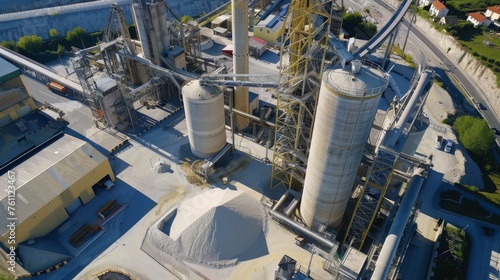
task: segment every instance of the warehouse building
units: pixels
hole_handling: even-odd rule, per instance
[[[25,88],[24,84],[21,78],[21,74],[20,69],[2,58],[0,58],[0,128],[18,119],[36,109],[36,106],[32,98]]]
[[[283,32],[284,23],[287,11],[288,11],[288,5],[287,3],[278,14],[274,14],[270,15],[263,20],[262,20],[257,24],[253,27],[254,36],[267,42],[271,46],[275,46],[281,38],[280,37]]]
[[[12,182],[6,189],[16,192],[0,192],[0,226],[1,242],[8,247],[8,238],[11,233],[8,225],[14,218],[16,223],[15,234],[16,244],[46,235],[71,216],[79,207],[88,203],[95,195],[93,187],[101,180],[116,180],[107,158],[88,143],[69,135],[65,135],[51,143],[19,164],[11,168],[0,177],[1,182]],[[9,175],[13,176],[14,180],[9,181]],[[8,208],[13,205],[11,201],[15,201],[14,207]],[[15,188],[10,188],[11,184]]]

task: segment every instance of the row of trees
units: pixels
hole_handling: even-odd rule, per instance
[[[16,49],[23,52],[35,54],[43,50],[44,44],[52,45],[57,42],[57,49],[54,51],[60,54],[64,49],[62,44],[67,45],[72,45],[84,38],[87,34],[84,29],[80,27],[76,27],[66,33],[66,37],[62,37],[57,30],[53,28],[49,30],[50,39],[45,41],[39,36],[35,35],[24,36],[20,38],[17,42],[11,41],[3,41],[0,43],[1,45],[10,49]],[[62,42],[65,39],[66,43]]]

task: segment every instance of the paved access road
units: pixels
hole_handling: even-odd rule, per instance
[[[467,275],[467,279],[500,279],[500,267],[499,263],[500,241],[500,230],[497,229],[493,236],[486,236],[481,227],[486,225],[492,227],[486,223],[443,211],[439,206],[439,193],[443,189],[442,182],[443,177],[442,173],[432,172],[427,179],[421,194],[422,205],[421,206],[421,212],[426,214],[435,218],[444,218],[447,222],[465,230],[471,238],[471,254],[469,262],[469,267]],[[493,127],[500,128],[500,123],[497,116],[490,110],[482,92],[476,84],[459,68],[453,62],[446,59],[446,55],[425,36],[424,33],[413,26],[408,36],[408,41],[406,45],[406,50],[412,50],[415,59],[424,59],[430,66],[438,66],[456,77],[462,84],[462,85],[477,102],[481,102],[486,106],[486,110],[481,110],[480,112],[492,128]],[[368,7],[378,3],[377,12],[385,18],[388,10],[392,13],[395,9],[392,6],[381,0],[375,0],[371,3],[365,2],[353,4],[354,8],[359,6]],[[406,36],[406,32],[400,30],[399,36]],[[405,19],[404,23],[408,28],[409,22]],[[351,0],[344,5],[349,7]],[[497,143],[500,143],[500,137],[497,137]],[[418,55],[422,57],[415,57]]]
[[[490,127],[500,129],[500,118],[489,108],[491,107],[487,101],[482,91],[474,81],[470,78],[468,74],[464,72],[452,61],[447,59],[445,54],[438,46],[434,45],[433,41],[425,35],[425,31],[420,30],[413,25],[412,27],[407,45],[412,45],[419,50],[423,50],[430,49],[433,53],[432,59],[425,59],[430,63],[436,63],[437,60],[440,63],[442,68],[447,69],[461,84],[465,90],[469,93],[470,97],[485,105],[485,110],[479,110],[484,119],[487,121]],[[373,0],[382,7],[392,12],[395,10],[392,6],[381,0]],[[410,25],[408,19],[404,19],[403,23],[407,29]],[[496,140],[500,146],[500,136],[496,135]]]

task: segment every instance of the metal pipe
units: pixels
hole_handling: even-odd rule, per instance
[[[391,267],[392,262],[404,231],[407,221],[425,178],[419,174],[415,174],[412,178],[407,190],[401,202],[393,223],[385,240],[379,256],[376,263],[371,279],[374,280],[385,280]]]
[[[286,190],[286,191],[278,201],[274,207],[271,209],[277,211],[285,201],[286,199],[289,195],[289,190]]]
[[[271,209],[269,211],[270,215],[276,218],[285,224],[290,226],[301,233],[308,236],[321,243],[330,249],[334,247],[336,245],[334,241],[329,240],[322,236],[303,226],[298,224],[294,221],[288,217],[278,212]]]
[[[300,198],[294,197],[294,198],[290,204],[288,206],[285,212],[285,215],[288,217],[290,217],[293,212],[297,207],[300,200]]]
[[[397,141],[401,135],[411,114],[415,108],[418,98],[424,90],[428,82],[432,75],[432,71],[426,71],[421,74],[417,85],[411,94],[411,96],[406,105],[404,110],[397,121],[392,129],[388,131],[383,141],[387,147],[395,148]]]
[[[261,120],[259,117],[251,115],[251,114],[243,112],[234,108],[232,110],[234,113],[245,117],[256,121],[264,125],[271,127],[275,127],[275,123],[269,122],[270,121]],[[224,105],[225,110],[229,110],[229,106],[228,105]]]

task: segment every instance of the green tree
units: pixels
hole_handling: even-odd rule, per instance
[[[31,35],[29,36],[25,36],[21,37],[17,43],[17,48],[23,51],[30,53],[38,53],[41,48],[43,42],[41,38],[41,37],[35,35]]]
[[[181,22],[184,23],[188,23],[186,22],[190,21],[194,19],[188,15],[185,15],[181,17]]]
[[[9,49],[14,50],[16,49],[16,42],[14,41],[2,41],[0,44],[2,46]]]
[[[467,150],[473,154],[478,156],[482,156],[487,155],[490,151],[495,139],[492,131],[489,127],[487,123],[484,119],[477,118],[470,116],[460,116],[455,120],[453,127],[457,132],[459,136],[459,139]]]
[[[348,33],[349,37],[353,37],[361,39],[369,39],[375,35],[377,31],[376,25],[364,21],[362,14],[359,12],[355,12],[353,13],[346,13],[343,18],[343,27]]]
[[[76,27],[72,30],[67,31],[66,36],[66,40],[70,42],[74,42],[83,38],[86,34],[85,30],[83,28],[79,27]]]
[[[371,38],[372,37],[377,33],[377,28],[375,24],[368,22],[362,22],[360,25],[362,30],[363,30],[367,37]]]
[[[58,44],[56,52],[57,55],[60,55],[64,52],[65,48],[60,44]]]
[[[59,32],[54,28],[53,28],[49,30],[49,34],[51,38],[57,38],[59,36]]]

